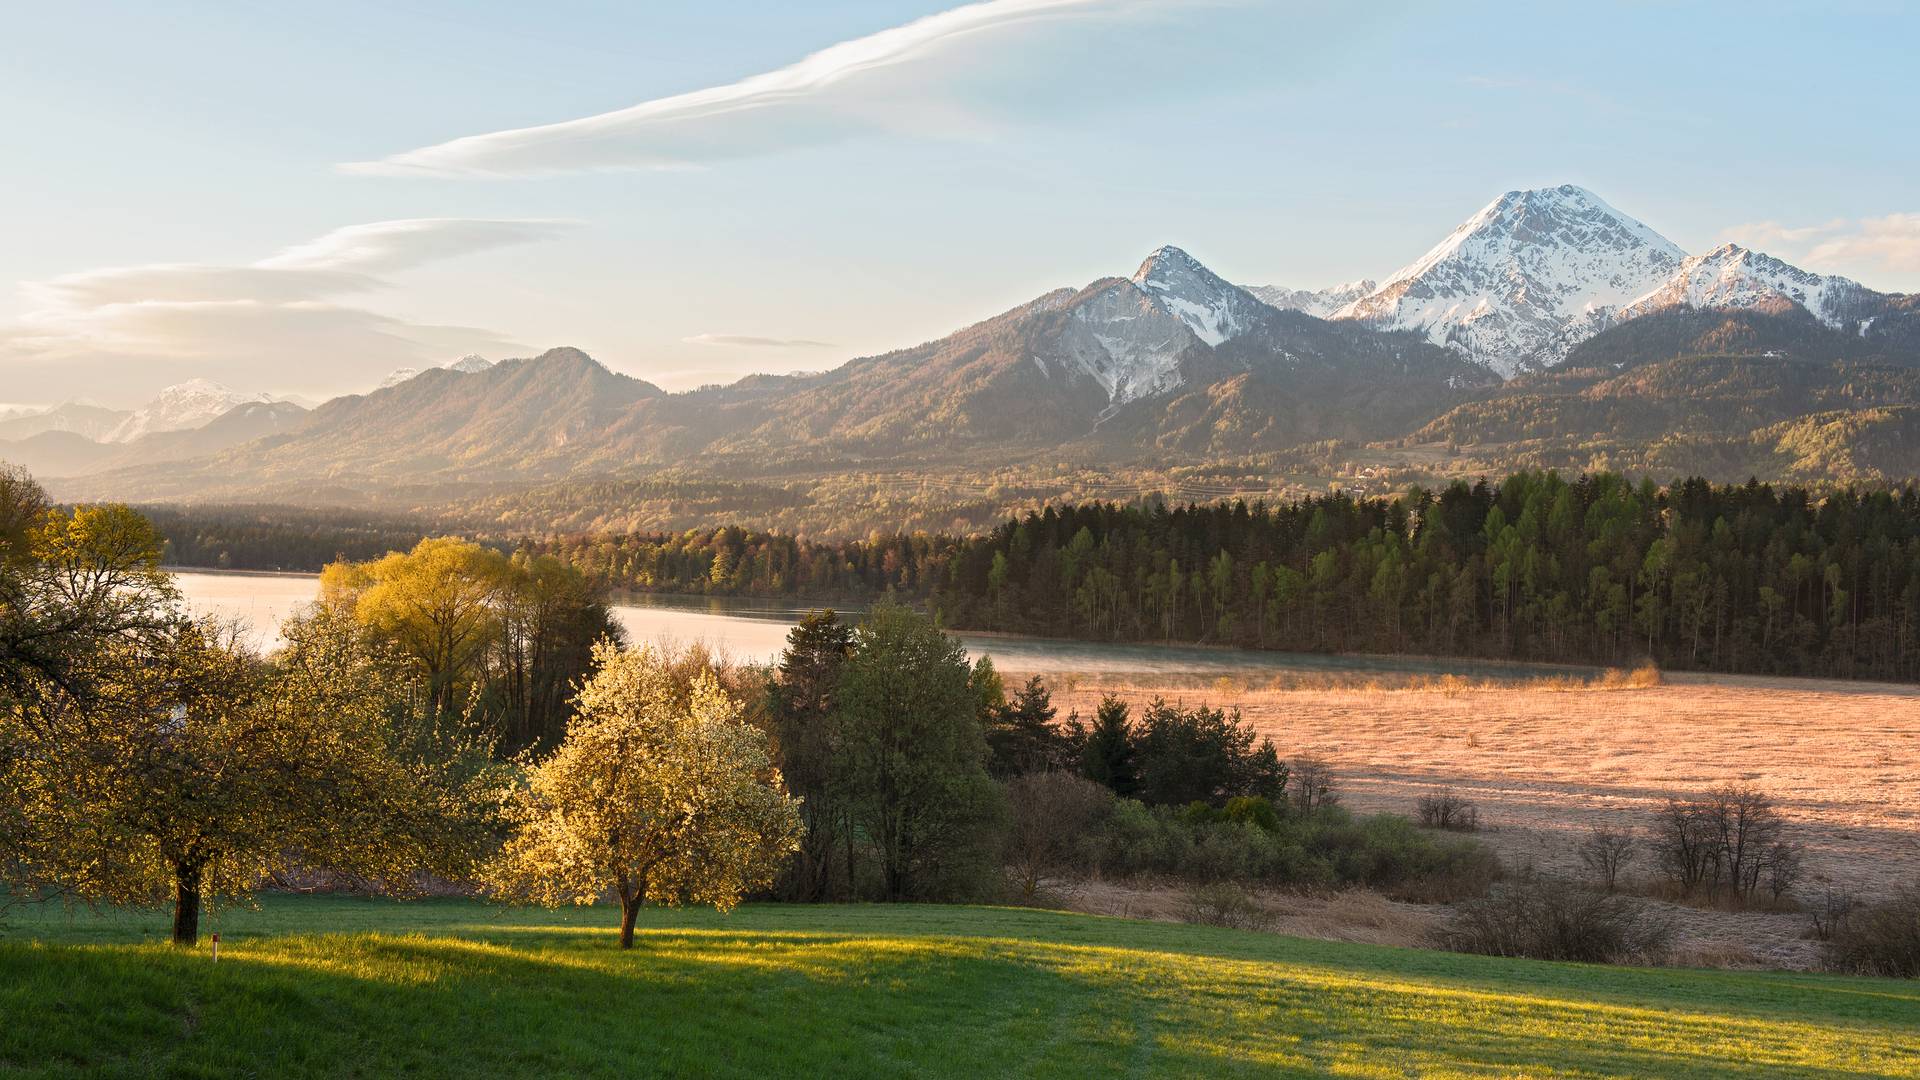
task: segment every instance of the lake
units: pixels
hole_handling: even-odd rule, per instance
[[[1304,654],[1176,645],[1123,644],[961,633],[956,635],[973,656],[987,655],[1003,670],[1146,676],[1256,676],[1294,673],[1457,674],[1474,678],[1527,677],[1586,669],[1438,658]],[[787,631],[808,611],[808,605],[747,598],[642,596],[614,605],[613,611],[632,641],[704,640],[740,660],[771,661],[784,649]],[[188,605],[196,612],[235,619],[251,627],[263,648],[275,647],[279,623],[318,595],[315,576],[182,571],[173,575]]]

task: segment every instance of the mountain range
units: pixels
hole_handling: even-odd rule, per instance
[[[77,405],[0,421],[0,458],[25,462],[70,497],[355,501],[394,491],[452,497],[595,477],[724,476],[803,489],[847,476],[993,465],[1054,474],[1077,466],[1172,471],[1238,462],[1306,484],[1466,473],[1521,464],[1618,467],[1837,481],[1912,477],[1920,404],[1920,297],[1883,293],[1731,244],[1694,256],[1580,187],[1567,186],[1503,194],[1401,271],[1321,290],[1235,286],[1177,247],[1156,249],[1131,273],[1053,291],[940,339],[805,375],[761,376],[678,394],[612,371],[573,348],[494,363],[472,356],[435,369],[397,372],[379,387],[311,409],[190,383],[131,415]]]

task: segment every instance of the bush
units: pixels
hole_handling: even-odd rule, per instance
[[[1838,971],[1901,978],[1920,978],[1920,882],[1900,890],[1890,899],[1856,908],[1838,921],[1827,947],[1827,962]]]
[[[1476,831],[1479,827],[1477,807],[1472,801],[1450,789],[1443,789],[1436,793],[1423,796],[1417,801],[1416,816],[1422,826],[1451,831]]]
[[[1394,814],[1358,819],[1337,806],[1304,814],[1251,798],[1218,811],[1199,803],[1184,808],[1150,807],[1133,800],[1120,800],[1089,841],[1093,868],[1111,877],[1161,877],[1197,883],[1233,882],[1295,889],[1364,885],[1423,902],[1448,902],[1480,894],[1501,874],[1497,858],[1483,845],[1468,839],[1440,840]]]
[[[1005,784],[1011,820],[1005,851],[1010,880],[1017,897],[1028,902],[1037,899],[1046,880],[1071,874],[1085,867],[1089,854],[1084,839],[1097,831],[1112,812],[1116,800],[1107,788],[1069,773],[1051,772],[1025,775]]]
[[[1264,930],[1272,926],[1276,917],[1273,911],[1244,889],[1231,883],[1218,882],[1194,887],[1183,896],[1181,914],[1184,922],[1247,930]]]
[[[1493,889],[1487,897],[1461,905],[1439,936],[1443,945],[1456,951],[1547,960],[1610,963],[1657,960],[1666,954],[1672,928],[1639,900],[1594,890],[1563,879],[1529,873]]]

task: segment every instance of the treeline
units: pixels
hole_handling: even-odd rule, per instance
[[[329,563],[344,560],[364,561],[379,558],[391,551],[408,551],[430,534],[422,524],[395,517],[351,514],[338,510],[320,510],[283,506],[147,506],[139,509],[164,539],[161,557],[165,565],[260,571],[317,572]]]
[[[1414,652],[1613,665],[1647,658],[1672,668],[1913,680],[1920,677],[1915,631],[1920,608],[1920,494],[1912,488],[1826,495],[1756,483],[1726,487],[1694,478],[1665,487],[1604,473],[1568,480],[1552,473],[1519,473],[1496,485],[1463,483],[1392,499],[1326,495],[1278,505],[1087,504],[1044,509],[977,537],[897,535],[829,545],[733,528],[669,535],[563,537],[538,544],[613,589],[818,598],[896,594],[926,603],[948,626],[1106,640],[1200,642],[1303,651]]]

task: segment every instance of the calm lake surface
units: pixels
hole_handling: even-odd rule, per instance
[[[1527,677],[1579,669],[1470,660],[1306,654],[1170,645],[1100,643],[962,633],[957,635],[973,656],[988,655],[1002,670],[1150,676],[1175,675],[1224,676],[1316,672],[1454,674],[1478,678]],[[777,601],[708,597],[644,596],[626,600],[612,608],[632,641],[703,640],[742,660],[772,660],[784,649],[786,633],[809,608]],[[173,576],[189,606],[197,612],[238,619],[252,628],[260,644],[269,649],[277,645],[280,622],[317,597],[318,582],[315,576],[182,571]]]

